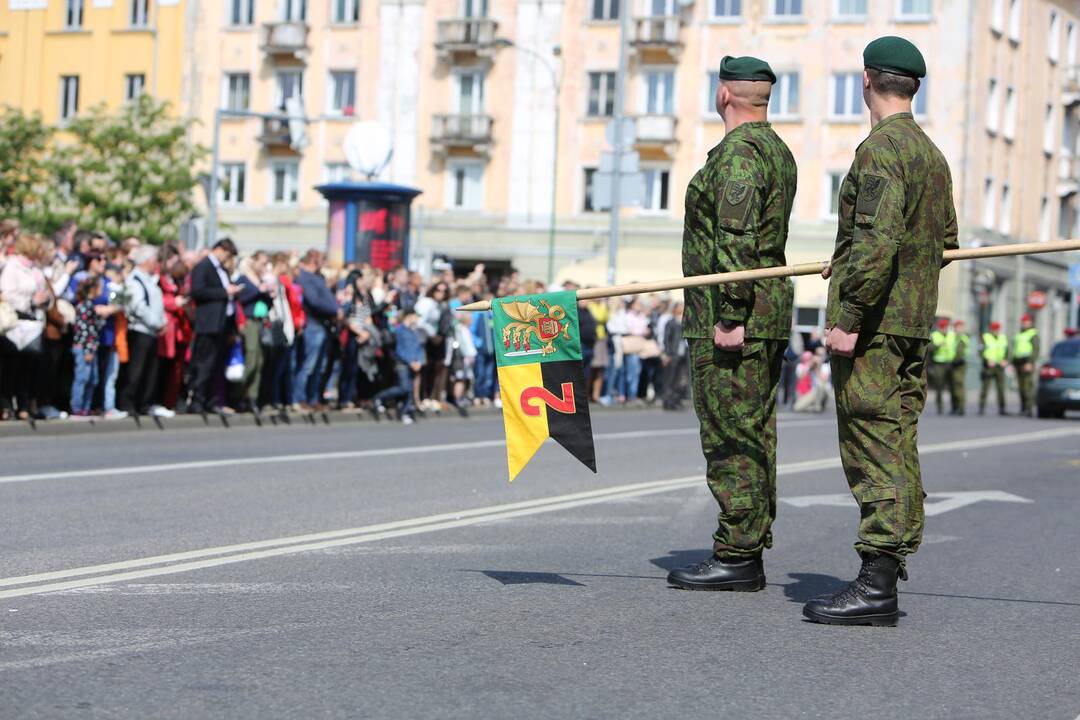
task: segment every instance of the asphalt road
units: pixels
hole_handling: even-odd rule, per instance
[[[833,417],[783,414],[780,428],[780,506],[775,547],[766,555],[767,589],[759,593],[695,593],[667,588],[666,569],[708,554],[716,507],[701,478],[703,466],[691,413],[596,412],[599,475],[593,475],[550,442],[512,485],[507,483],[501,423],[496,417],[424,422],[410,428],[384,423],[93,432],[59,436],[0,438],[0,706],[1,718],[654,718],[663,716],[757,718],[1077,718],[1080,706],[1080,420],[924,417],[921,441],[929,518],[924,548],[910,560],[898,628],[846,628],[809,624],[800,617],[804,600],[844,584],[858,570],[853,545],[857,516],[838,465]]]

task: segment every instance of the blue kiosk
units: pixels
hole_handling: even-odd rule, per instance
[[[315,187],[329,202],[327,245],[326,253],[328,261],[338,263],[367,263],[380,270],[387,271],[401,265],[407,265],[409,257],[410,208],[412,200],[423,191],[416,188],[377,182],[335,182]]]

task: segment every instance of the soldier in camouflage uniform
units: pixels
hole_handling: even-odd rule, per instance
[[[694,407],[701,424],[701,442],[707,465],[707,482],[720,507],[711,559],[671,571],[667,581],[680,588],[708,590],[761,590],[765,585],[761,552],[772,544],[771,525],[776,515],[776,392],[792,317],[793,287],[787,278],[687,289],[683,333],[689,340]],[[755,58],[723,58],[716,106],[725,123],[726,134],[687,188],[682,258],[684,274],[689,276],[784,265],[789,219],[796,191],[797,171],[792,154],[767,121],[767,105],[775,76],[767,64]]]
[[[857,149],[853,164],[840,188],[838,237],[832,261],[827,313],[827,345],[832,353],[841,458],[847,479],[862,515],[855,547],[863,558],[859,577],[839,593],[810,600],[803,609],[807,619],[830,624],[895,625],[898,618],[896,578],[905,578],[904,558],[918,549],[923,534],[924,508],[917,443],[917,423],[926,399],[926,359],[929,332],[934,319],[943,251],[958,246],[951,176],[944,156],[913,120],[910,103],[926,70],[923,58],[913,44],[896,36],[873,40],[864,51],[864,99],[871,112],[872,131]]]

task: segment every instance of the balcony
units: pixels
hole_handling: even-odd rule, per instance
[[[438,21],[435,47],[440,60],[450,60],[456,54],[472,54],[478,56],[489,56],[494,46],[495,35],[498,24],[495,20],[487,18],[457,18]]]
[[[1080,102],[1080,66],[1073,65],[1065,67],[1063,75],[1062,98],[1063,104],[1067,107]]]
[[[677,142],[675,135],[675,130],[677,119],[674,115],[658,114],[648,114],[636,116],[636,142],[637,146],[660,147],[669,151]]]
[[[307,23],[300,21],[286,21],[263,24],[263,40],[260,48],[270,56],[290,56],[301,59],[307,54],[307,41],[308,27]]]
[[[630,43],[632,51],[657,51],[666,53],[674,58],[678,57],[683,47],[683,43],[680,39],[680,33],[683,22],[681,16],[652,16],[635,18]]]
[[[1063,153],[1059,160],[1057,191],[1058,197],[1063,197],[1080,191],[1080,157]]]
[[[445,155],[452,149],[471,151],[479,155],[487,156],[492,142],[492,116],[481,114],[438,114],[433,116],[431,139],[434,151],[440,155]]]
[[[264,118],[262,121],[262,130],[257,140],[267,149],[276,148],[290,148],[291,144],[291,137],[287,121],[273,118]]]

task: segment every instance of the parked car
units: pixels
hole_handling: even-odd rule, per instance
[[[1040,367],[1036,403],[1038,417],[1045,418],[1062,418],[1067,410],[1080,410],[1080,339],[1070,339],[1058,343],[1053,347],[1048,361]]]

